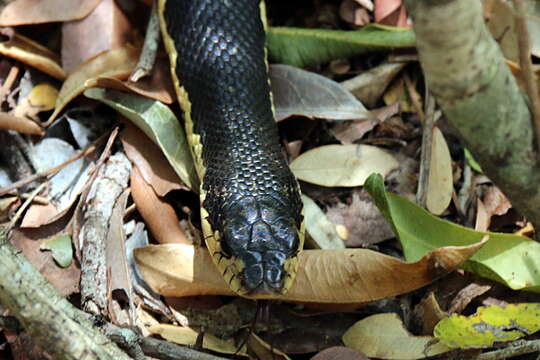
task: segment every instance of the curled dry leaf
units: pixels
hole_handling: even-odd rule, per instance
[[[4,112],[0,112],[0,129],[5,130],[11,130],[26,134],[33,135],[38,135],[43,136],[44,132],[42,128],[32,120],[10,114]]]
[[[368,119],[369,111],[346,89],[336,82],[318,74],[287,65],[273,65],[270,69],[270,77],[277,122],[293,115],[301,115],[309,117],[341,120],[356,119]]]
[[[62,80],[67,76],[59,64],[58,57],[48,49],[33,41],[21,35],[17,34],[12,29],[1,29],[0,33],[8,38],[8,41],[0,42],[0,54],[20,61],[41,71],[57,79]]]
[[[62,0],[16,0],[8,4],[2,11],[0,15],[0,26],[13,26],[54,22],[60,22],[81,19],[87,15],[99,4],[100,0],[72,0],[68,1]]]
[[[440,342],[435,338],[431,336],[413,336],[406,330],[400,318],[395,313],[384,313],[370,316],[359,321],[350,328],[347,331],[343,336],[343,341],[345,345],[354,349],[361,351],[368,356],[384,359],[422,359],[450,351],[451,349]]]
[[[178,218],[174,209],[169,203],[158,197],[151,186],[145,182],[138,168],[134,167],[131,174],[131,186],[133,199],[142,217],[156,239],[161,243],[177,243],[190,244],[190,242],[186,237],[182,229]]]
[[[98,77],[123,77],[127,78],[138,60],[139,50],[131,46],[127,46],[99,54],[81,65],[72,73],[69,76],[63,84],[60,90],[56,104],[55,110],[47,122],[48,124],[52,122],[69,102],[82,93],[88,86],[85,81]]]
[[[329,145],[323,146],[307,151],[294,160],[289,166],[297,178],[304,181],[315,184],[330,187],[349,187],[362,186],[367,178],[373,173],[379,173],[384,176],[394,169],[398,167],[398,163],[396,159],[387,152],[376,147],[368,145]]]
[[[427,197],[426,206],[429,211],[435,215],[439,215],[443,213],[449,205],[452,198],[453,188],[453,184],[452,161],[448,147],[443,135],[438,127],[433,127],[433,137],[431,159],[429,173],[429,179],[427,189]]]
[[[91,80],[88,81],[89,86],[111,89],[138,94],[145,97],[159,101],[166,104],[172,104],[176,99],[170,75],[168,61],[163,58],[158,58],[155,66],[154,66],[150,76],[139,80],[135,83],[130,81],[125,82],[116,78],[108,77],[102,77]]]
[[[464,261],[475,253],[486,241],[464,247],[445,247],[434,250],[415,263],[406,263],[396,258],[365,249],[345,249],[329,251],[321,250],[304,250],[299,257],[299,267],[295,283],[288,293],[282,296],[264,297],[287,301],[329,303],[356,303],[367,302],[409,292],[423,286],[455,269]],[[174,245],[170,244],[143,247],[135,250],[135,256],[145,280],[154,291],[165,296],[224,295],[234,295],[217,270],[205,248],[186,245]]]

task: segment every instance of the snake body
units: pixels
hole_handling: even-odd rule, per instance
[[[277,125],[274,120],[265,49],[265,30],[266,24],[264,3],[257,0],[159,0],[158,7],[163,38],[171,63],[172,74],[179,102],[183,112],[188,140],[200,180],[201,218],[204,237],[214,262],[231,288],[241,295],[253,297],[285,293],[293,283],[298,263],[297,256],[303,245],[303,228],[302,205],[298,185],[285,160],[279,142]]]

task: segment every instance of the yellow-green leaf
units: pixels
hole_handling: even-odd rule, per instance
[[[50,250],[55,261],[60,267],[65,268],[71,264],[73,256],[73,252],[71,240],[71,235],[60,235],[41,244],[40,249],[43,250]]]
[[[455,314],[440,321],[436,326],[434,330],[434,335],[449,347],[456,348],[474,348],[491,347],[494,342],[507,341],[511,341],[534,333],[540,330],[540,303],[523,303],[521,304],[512,304],[502,307],[495,305],[478,308],[476,314],[467,317],[462,315]]]

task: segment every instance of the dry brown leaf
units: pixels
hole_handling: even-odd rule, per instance
[[[13,26],[53,22],[69,21],[83,18],[87,15],[99,4],[100,0],[18,0],[10,3],[5,7],[0,15],[0,26]]]
[[[443,247],[430,252],[418,261],[413,263],[406,263],[396,258],[372,251],[361,249],[348,249],[327,251],[323,250],[305,250],[300,253],[298,273],[293,287],[283,296],[273,296],[267,297],[288,301],[328,303],[356,303],[367,302],[409,292],[423,286],[452,271],[481,247],[486,241],[465,247]],[[221,295],[235,295],[217,270],[205,248],[186,245],[176,245],[170,244],[152,246],[136,249],[135,256],[145,280],[155,292],[168,296]]]
[[[248,344],[249,348],[255,355],[257,359],[264,360],[290,360],[290,358],[283,352],[267,343],[253,332],[252,332],[248,340]]]
[[[44,132],[43,129],[37,124],[33,121],[22,117],[18,117],[14,115],[2,112],[0,112],[0,129],[5,130],[11,130],[26,134],[43,136]]]
[[[154,324],[146,328],[151,334],[160,336],[168,341],[183,345],[191,346],[195,345],[197,338],[199,334],[195,331],[189,328],[166,324]],[[241,350],[237,352],[237,347],[232,340],[230,341],[226,341],[218,338],[209,333],[205,333],[203,339],[203,348],[221,353],[230,354],[235,354],[247,356],[245,346]]]
[[[416,307],[415,305],[414,312],[415,316],[417,317],[422,326],[422,330],[421,335],[432,335],[435,325],[442,319],[448,316],[448,314],[442,310],[433,292],[430,292],[427,296],[426,295]]]
[[[482,285],[474,283],[469,284],[459,291],[452,301],[448,310],[449,313],[461,313],[471,301],[475,299],[475,298],[484,294],[493,287],[490,285]]]
[[[359,247],[378,243],[395,236],[390,226],[375,205],[368,193],[365,190],[352,192],[352,200],[350,204],[339,203],[327,210],[327,217],[335,224],[340,224],[347,229],[348,236],[346,241],[347,247]]]
[[[483,203],[480,199],[476,199],[476,214],[475,229],[476,231],[487,232],[489,228],[491,216],[487,213],[486,209]]]
[[[0,42],[0,54],[15,59],[35,68],[57,79],[62,80],[67,76],[59,64],[58,57],[48,49],[33,41],[21,35],[17,34],[10,28],[0,30],[1,35],[3,35],[8,38],[8,41]]]
[[[189,244],[192,243],[188,240],[180,226],[179,220],[173,207],[168,203],[157,196],[152,187],[147,184],[142,177],[136,165],[132,170],[131,179],[131,187],[133,199],[142,217],[156,239],[161,243],[170,243]]]
[[[430,165],[426,199],[426,207],[433,215],[440,215],[444,212],[451,202],[453,190],[453,182],[452,161],[446,140],[438,127],[433,127],[433,137],[431,159]]]
[[[67,268],[63,268],[57,265],[53,260],[51,251],[40,251],[41,244],[64,233],[67,219],[63,219],[51,225],[44,226],[36,229],[14,230],[10,240],[12,244],[22,251],[25,256],[35,268],[39,270],[45,277],[57,290],[60,295],[65,297],[79,291],[80,270],[75,260]]]
[[[134,83],[129,81],[125,82],[115,78],[105,77],[89,80],[88,85],[92,87],[97,87],[135,93],[151,99],[154,99],[166,104],[172,104],[176,99],[176,97],[170,75],[168,59],[163,58],[159,58],[156,63],[149,77],[146,77]]]
[[[132,31],[131,26],[127,18],[114,0],[101,0],[98,5],[88,15],[79,20],[64,22],[62,25],[62,65],[66,73],[70,73],[79,65],[89,59],[104,51],[113,49],[122,46],[130,40]]]
[[[81,65],[72,73],[68,77],[60,90],[56,104],[55,110],[47,122],[47,125],[51,123],[69,102],[88,88],[86,81],[97,77],[110,77],[127,78],[138,61],[139,50],[129,45],[99,54]]]
[[[120,136],[121,141],[127,156],[137,167],[145,181],[152,187],[158,196],[162,197],[172,190],[181,189],[188,189],[179,185],[182,183],[178,176],[174,171],[158,146],[153,142],[138,128],[130,122],[125,121],[125,127]]]
[[[360,351],[353,349],[341,346],[336,346],[324,350],[319,353],[310,359],[313,360],[370,360],[366,357]]]
[[[489,186],[486,191],[483,199],[486,210],[490,216],[496,215],[500,216],[506,214],[512,206],[510,202],[497,186]]]

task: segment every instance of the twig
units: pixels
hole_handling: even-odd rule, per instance
[[[540,340],[533,340],[529,341],[519,340],[508,344],[510,345],[502,349],[484,353],[479,355],[475,360],[499,360],[506,359],[520,355],[527,354],[540,351]]]
[[[10,91],[19,73],[20,68],[16,65],[13,65],[10,69],[10,70],[5,80],[0,89],[0,102],[3,102],[7,93]]]
[[[8,227],[8,231],[10,231],[15,225],[24,212],[33,201],[33,200],[43,189],[47,184],[49,182],[44,182],[33,191],[30,195],[30,196],[17,211],[15,215],[11,221]]]
[[[157,2],[154,2],[152,8],[141,55],[138,62],[129,79],[130,81],[135,82],[151,73],[153,67],[155,62],[160,37],[159,17],[157,11]]]
[[[530,109],[532,116],[533,127],[535,130],[535,134],[537,150],[537,156],[540,161],[540,98],[538,92],[538,87],[536,81],[536,77],[532,68],[530,53],[530,37],[527,27],[526,18],[523,0],[514,0],[514,7],[516,11],[515,18],[515,24],[518,37],[519,57],[520,67],[523,72],[523,76],[525,80],[526,89],[530,102]]]
[[[10,185],[0,189],[0,196],[4,195],[14,190],[31,182],[35,181],[44,177],[47,177],[58,172],[68,165],[81,158],[90,154],[96,150],[99,143],[101,143],[104,139],[108,138],[110,134],[108,133],[101,136],[96,140],[71,158],[60,164],[56,166],[51,168],[35,174],[28,177],[20,180]]]
[[[433,129],[435,121],[435,101],[433,96],[429,96],[429,92],[426,92],[426,114],[423,123],[423,130],[421,152],[420,167],[416,200],[419,205],[425,208],[427,200],[427,191],[429,179],[429,174],[431,166],[432,147],[433,137]]]

